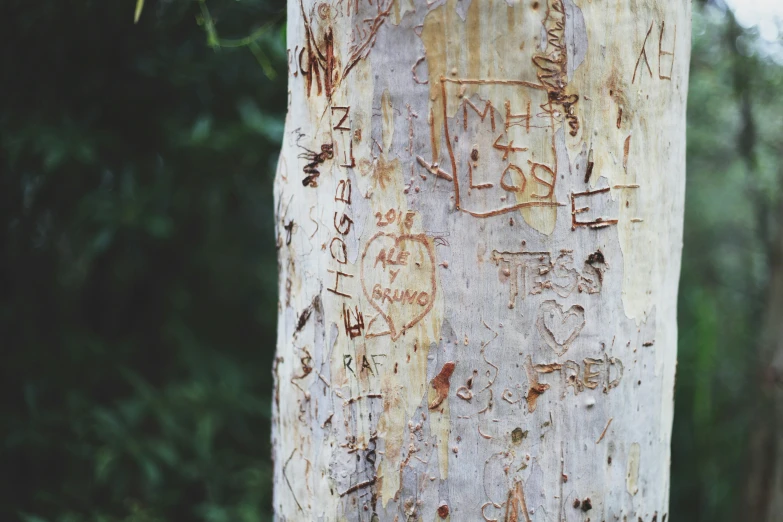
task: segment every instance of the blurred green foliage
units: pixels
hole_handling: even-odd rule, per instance
[[[270,521],[271,490],[269,449],[271,372],[276,320],[276,262],[274,250],[272,184],[286,101],[285,73],[272,82],[249,49],[210,48],[202,12],[196,2],[148,2],[137,25],[133,25],[134,2],[12,2],[3,4],[5,45],[0,54],[2,106],[0,113],[0,337],[0,521],[51,522]],[[265,25],[256,40],[275,71],[285,71],[284,2],[215,0],[208,5],[220,36],[244,36]]]
[[[148,1],[134,26],[134,3],[5,1],[5,45],[0,54],[0,169],[0,515],[0,522],[255,522],[271,520],[269,421],[277,289],[273,231],[272,182],[286,104],[283,0]],[[777,231],[774,210],[779,203],[783,144],[783,68],[757,50],[755,37],[715,9],[695,13],[689,123],[686,235],[680,308],[681,337],[673,452],[672,521],[732,522],[742,505],[750,424],[764,406],[753,399],[759,372],[757,349],[768,271],[769,240]]]
[[[774,47],[760,41],[754,30],[744,30],[718,8],[697,9],[692,23],[694,32],[689,97],[685,235],[679,305],[679,354],[676,389],[676,406],[672,453],[672,521],[720,521],[747,520],[747,479],[759,471],[749,468],[748,450],[753,429],[760,427],[756,421],[770,415],[760,393],[765,362],[759,357],[773,243],[781,231],[779,208],[783,175],[783,67],[773,59],[782,57],[780,42]]]

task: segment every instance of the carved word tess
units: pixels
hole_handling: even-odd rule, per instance
[[[553,260],[550,252],[500,252],[496,250],[492,252],[492,259],[500,268],[501,274],[508,279],[509,289],[508,308],[514,308],[517,296],[521,294],[522,300],[527,295],[538,295],[547,290],[553,291],[562,298],[569,297],[574,290],[594,295],[601,292],[604,272],[608,269],[602,253],[598,251],[590,255],[585,262],[581,273],[573,267],[573,254],[569,251],[563,251]]]

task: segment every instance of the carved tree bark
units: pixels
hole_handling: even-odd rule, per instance
[[[668,507],[670,442],[676,350],[676,302],[680,265],[685,163],[685,112],[690,34],[690,3],[684,0],[541,0],[289,0],[289,108],[276,185],[280,289],[273,428],[276,517],[282,521],[666,521]]]

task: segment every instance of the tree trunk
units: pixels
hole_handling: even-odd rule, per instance
[[[760,341],[758,376],[759,390],[756,400],[757,413],[751,434],[748,463],[747,498],[744,512],[750,521],[769,522],[778,522],[783,511],[783,324],[780,320],[783,316],[783,202],[778,209],[778,237],[769,245],[769,280],[763,330]]]
[[[280,296],[274,402],[275,512],[280,521],[663,521],[667,519],[676,345],[676,301],[680,266],[685,168],[685,113],[690,35],[689,1],[494,0],[288,0],[289,108],[275,188],[280,272]]]

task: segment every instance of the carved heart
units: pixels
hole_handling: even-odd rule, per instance
[[[582,306],[574,305],[566,311],[555,301],[546,301],[541,305],[536,324],[540,334],[549,347],[553,349],[558,356],[562,356],[570,347],[570,345],[578,336],[585,325],[585,311]]]
[[[433,307],[436,293],[435,260],[432,247],[426,235],[397,235],[380,232],[368,241],[362,254],[360,274],[364,294],[374,308],[388,325],[388,331],[375,333],[369,325],[367,337],[390,334],[393,340],[397,340],[402,334],[424,318]]]

